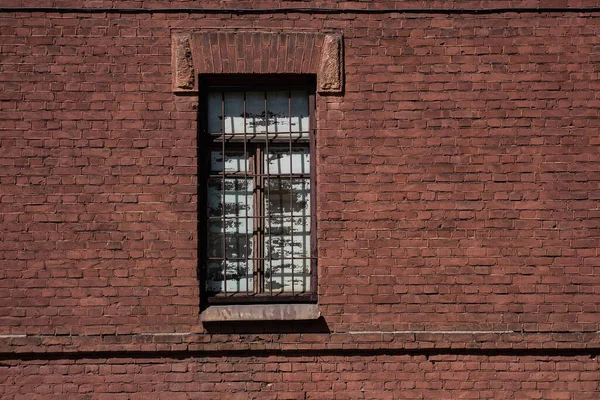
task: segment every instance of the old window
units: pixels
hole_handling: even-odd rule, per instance
[[[316,300],[316,283],[314,133],[314,81],[287,76],[274,79],[263,76],[260,82],[253,77],[251,85],[237,79],[209,79],[202,91],[200,143],[203,197],[200,211],[202,228],[200,248],[203,261],[203,294],[209,304],[228,303],[309,302]]]

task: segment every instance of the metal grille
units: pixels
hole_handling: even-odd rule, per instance
[[[209,88],[206,103],[207,112],[205,128],[207,165],[205,210],[206,234],[205,256],[206,263],[205,288],[210,300],[216,302],[234,299],[238,301],[303,300],[314,298],[316,282],[314,191],[314,115],[314,94],[304,88],[295,87],[284,90],[256,90],[230,86]]]

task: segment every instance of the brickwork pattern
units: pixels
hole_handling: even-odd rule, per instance
[[[293,16],[227,16],[228,26],[288,29],[339,29],[344,30],[347,86],[344,96],[318,98],[318,144],[319,302],[330,329],[343,330],[457,329],[461,330],[598,331],[600,244],[598,102],[598,19],[575,14],[521,18],[503,14],[491,16],[364,16],[360,18]],[[29,15],[2,16],[1,149],[1,216],[2,332],[12,334],[118,333],[198,330],[196,187],[196,97],[170,93],[170,27],[220,27],[225,16],[211,15],[172,19],[167,15],[89,16]]]
[[[202,385],[203,368],[233,368],[238,359],[210,358],[208,362],[135,360],[130,366],[113,361],[59,359],[44,361],[10,359],[11,352],[66,352],[106,345],[105,351],[144,350],[134,338],[157,333],[190,334],[191,343],[152,343],[148,350],[202,349],[205,342],[215,351],[273,344],[283,337],[291,348],[317,348],[342,333],[363,332],[373,349],[416,347],[480,348],[521,341],[515,348],[586,348],[590,355],[507,356],[509,361],[493,361],[480,354],[431,364],[430,376],[423,355],[395,356],[389,375],[384,362],[366,355],[350,359],[279,359],[270,367],[268,356],[238,362],[279,379],[272,390],[298,397],[300,392],[322,392],[325,399],[339,393],[378,398],[377,390],[395,391],[405,381],[407,396],[431,398],[447,393],[484,398],[582,398],[599,389],[596,358],[600,317],[600,96],[600,20],[597,13],[400,14],[220,13],[98,13],[0,13],[0,351],[6,359],[0,367],[4,397],[26,398],[27,386],[42,380],[40,399],[68,392],[89,399],[86,365],[106,396],[143,390],[158,392],[162,386],[128,382],[136,377],[111,371],[148,368],[155,377],[175,375],[191,385]],[[225,26],[229,29],[292,32],[339,32],[344,34],[345,92],[340,96],[317,96],[317,186],[319,277],[319,307],[325,326],[315,333],[309,324],[287,327],[272,325],[208,329],[199,323],[197,188],[197,97],[171,93],[171,36],[173,31],[217,30]],[[237,381],[245,372],[232,369],[215,381],[188,390],[233,392],[267,390],[260,379]],[[443,335],[401,337],[403,331],[481,331],[484,337],[469,336],[448,344]],[[92,6],[150,6],[149,2],[99,2]],[[306,368],[296,372],[313,383],[289,381],[286,368]],[[595,6],[597,2],[552,2],[552,6]],[[424,2],[380,2],[380,6],[423,6]],[[540,1],[499,2],[493,5],[540,5]],[[164,387],[171,395],[186,385],[173,382]],[[466,6],[482,2],[441,2],[440,6]],[[22,2],[9,5],[60,5],[56,2]],[[309,3],[251,3],[256,7]],[[401,332],[394,339],[377,332]],[[64,1],[60,6],[76,6],[82,2]],[[352,365],[347,373],[336,363]],[[265,337],[248,337],[263,330]]]
[[[211,359],[197,358],[182,360],[148,359],[95,359],[50,361],[4,362],[0,365],[0,396],[7,400],[27,399],[62,400],[66,395],[70,399],[142,399],[187,400],[193,398],[245,399],[419,399],[463,398],[474,399],[597,399],[600,377],[597,360],[581,356],[576,357],[514,356],[441,355],[423,356],[400,355],[386,356],[348,357],[314,356],[291,357],[269,356],[249,359],[236,357]]]
[[[75,7],[98,8],[142,8],[146,9],[161,8],[205,8],[220,9],[224,8],[237,9],[251,9],[281,7],[308,7],[344,9],[348,8],[367,9],[468,9],[477,10],[499,8],[518,8],[571,7],[598,7],[600,4],[598,0],[459,0],[379,0],[375,2],[371,0],[352,0],[341,2],[334,0],[290,0],[286,1],[248,0],[238,0],[234,1],[222,0],[209,0],[200,4],[193,0],[96,0],[92,2],[83,0],[0,0],[0,6],[5,7]]]

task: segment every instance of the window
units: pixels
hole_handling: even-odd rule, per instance
[[[260,84],[239,85],[240,80],[211,80],[201,91],[201,128],[200,137],[201,181],[203,197],[200,207],[201,230],[200,249],[203,262],[202,281],[204,297],[209,304],[230,303],[310,302],[316,301],[316,284],[314,132],[315,83],[304,78],[287,76],[276,80],[262,76]]]

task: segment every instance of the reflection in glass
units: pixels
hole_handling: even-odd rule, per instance
[[[308,174],[310,170],[310,153],[308,147],[293,147],[291,153],[289,147],[271,147],[265,163],[265,170],[268,170],[270,175],[285,174],[290,174],[290,171],[295,174]]]
[[[208,178],[207,199],[208,217],[225,215],[231,217],[239,216],[244,217],[252,215],[252,201],[253,183],[251,179],[237,178],[226,178],[223,182],[222,178]],[[224,191],[225,197],[223,202],[223,184],[226,186]],[[225,212],[223,212],[223,205],[225,208]]]
[[[244,92],[224,92],[224,102],[225,114],[224,118],[225,122],[224,126],[225,130],[225,133],[244,134]]]
[[[311,253],[310,155],[308,142],[309,122],[309,92],[305,90],[243,91],[238,88],[232,91],[225,89],[208,93],[207,127],[212,139],[210,154],[210,169],[207,181],[207,228],[204,240],[207,247],[206,289],[211,292],[244,293],[304,293],[310,291]],[[261,279],[254,286],[254,278],[262,275]]]
[[[207,251],[209,259],[226,258],[226,261],[216,260],[210,261],[207,270],[207,289],[216,292],[226,291],[228,292],[253,291],[253,263],[252,259],[253,235],[253,206],[253,180],[241,178],[225,178],[212,178],[208,180],[207,202],[208,212]]]
[[[252,269],[248,270],[243,262],[237,262],[217,260],[219,261],[209,261],[207,265],[207,276],[206,287],[209,292],[219,293],[225,291],[229,293],[244,292],[253,292],[253,285],[254,281],[252,275]],[[224,262],[226,265],[227,276],[225,280],[223,273],[224,269],[223,266]]]
[[[265,251],[268,262],[266,268],[269,273],[265,283],[274,291],[291,292],[293,287],[294,292],[303,292],[309,290],[310,274],[310,229],[311,225],[310,214],[310,180],[306,178],[289,179],[281,178],[271,178],[266,183],[268,196],[265,201],[266,212],[269,217],[266,238]]]
[[[210,167],[212,172],[222,172],[224,168],[225,172],[243,172],[249,170],[249,164],[250,160],[246,157],[244,157],[243,151],[233,151],[227,150],[224,158],[222,152],[223,151],[211,151],[211,162]]]
[[[271,133],[308,132],[309,128],[309,113],[308,92],[301,90],[286,91],[210,92],[208,96],[208,128],[210,133],[214,134],[223,133],[244,135],[244,128],[246,134]]]

